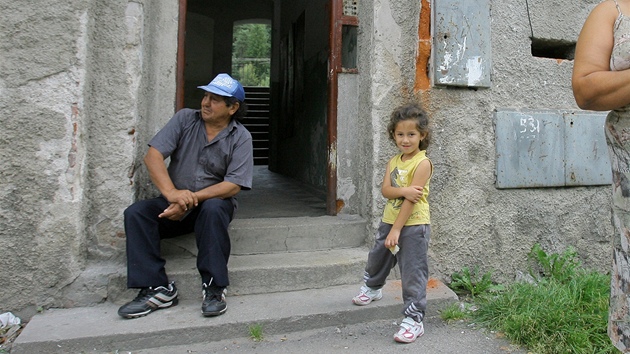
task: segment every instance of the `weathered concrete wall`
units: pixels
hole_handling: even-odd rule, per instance
[[[4,286],[0,296],[2,307],[26,318],[39,306],[73,306],[104,300],[107,275],[94,264],[123,262],[124,246],[122,212],[136,196],[142,198],[154,193],[141,161],[148,141],[174,113],[178,10],[176,1],[33,0],[26,2],[0,0],[0,120],[0,197],[0,268]],[[607,272],[611,237],[609,187],[543,188],[501,190],[495,189],[495,140],[492,111],[497,108],[576,109],[570,86],[572,61],[532,57],[529,19],[526,6],[519,0],[492,1],[492,85],[489,89],[437,88],[416,92],[418,73],[426,70],[415,66],[418,53],[418,22],[422,2],[363,1],[359,9],[359,76],[340,80],[343,89],[358,93],[359,103],[342,107],[355,121],[340,122],[348,130],[356,123],[355,131],[340,134],[340,161],[359,171],[340,176],[340,196],[347,199],[352,211],[372,220],[374,229],[380,217],[384,202],[379,193],[385,163],[396,151],[384,132],[391,109],[409,100],[421,100],[433,119],[434,141],[428,152],[436,167],[431,192],[433,231],[430,255],[433,275],[444,278],[466,266],[480,265],[483,271],[493,270],[500,281],[511,280],[517,270],[526,269],[526,254],[537,241],[552,253],[574,245],[587,265]],[[563,12],[531,10],[533,26],[573,17],[568,23],[581,23],[586,15],[583,2],[566,2]],[[305,66],[324,68],[327,56],[318,41],[306,37]],[[325,137],[321,120],[315,119],[308,128],[315,143],[297,150],[305,154],[325,150],[318,146]],[[305,91],[314,93],[312,107],[325,100],[325,81],[307,84]],[[547,31],[569,41],[577,34],[573,25]],[[315,165],[325,165],[324,156],[318,156]],[[320,176],[314,173],[313,185],[320,184]],[[325,112],[309,110],[322,119]],[[315,25],[307,19],[307,30]]]
[[[86,301],[65,287],[78,287],[89,282],[82,274],[88,260],[122,259],[124,252],[124,234],[122,228],[122,212],[135,196],[134,183],[147,181],[146,173],[137,175],[138,143],[145,143],[173,112],[174,107],[158,97],[174,98],[175,53],[177,20],[177,4],[146,4],[142,1],[74,1],[34,0],[27,3],[1,0],[0,31],[2,59],[0,63],[0,114],[3,128],[0,135],[2,215],[0,219],[0,241],[2,278],[5,282],[0,298],[2,305],[27,317],[39,306],[69,306]],[[159,51],[161,55],[150,55],[152,50]]]
[[[525,3],[513,0],[491,2],[492,60],[492,87],[488,89],[446,88],[433,87],[426,91],[417,92],[414,98],[407,92],[413,91],[420,2],[411,6],[392,1],[373,1],[372,11],[360,10],[360,21],[364,31],[373,18],[373,27],[361,37],[364,50],[360,58],[360,116],[370,117],[372,135],[364,143],[366,152],[373,146],[373,164],[364,164],[366,174],[371,176],[371,192],[375,200],[370,212],[376,225],[383,203],[379,189],[386,160],[396,151],[385,135],[387,119],[392,109],[410,98],[421,101],[430,113],[433,123],[433,142],[428,152],[435,165],[435,174],[431,184],[432,236],[430,255],[433,275],[444,278],[466,266],[480,265],[482,271],[493,271],[497,280],[510,281],[518,270],[527,270],[526,255],[534,243],[540,243],[548,252],[560,252],[570,246],[576,247],[585,265],[606,272],[609,266],[611,228],[609,187],[543,188],[499,190],[495,188],[495,134],[493,126],[493,110],[498,108],[557,109],[577,109],[572,94],[570,83],[572,61],[533,57],[531,53],[531,30]],[[584,3],[562,2],[563,11],[532,11],[545,18],[533,18],[532,23],[568,22],[581,25],[589,11],[579,7]],[[572,26],[566,26],[556,37],[575,41],[578,31]]]
[[[545,1],[531,1],[528,3],[531,22],[531,34],[535,38],[561,40],[571,42],[575,42],[584,21],[594,6],[601,1],[585,0],[579,0],[568,2],[547,0]],[[519,4],[519,13],[522,13],[522,4]]]
[[[365,194],[359,192],[358,181],[362,180],[362,175],[363,169],[356,168],[361,165],[361,144],[356,143],[357,130],[360,125],[360,119],[358,115],[359,106],[358,75],[354,74],[345,74],[341,73],[338,79],[338,110],[337,139],[337,200],[343,201],[344,206],[340,211],[341,214],[361,215],[361,207]]]
[[[79,274],[85,261],[86,252],[84,216],[87,210],[86,191],[87,183],[85,135],[87,131],[83,93],[86,82],[86,53],[88,38],[88,1],[69,2],[40,0],[26,3],[2,0],[0,4],[0,94],[0,118],[2,122],[0,133],[0,193],[2,202],[0,215],[0,268],[4,284],[0,296],[0,304],[7,309],[22,309],[30,305],[49,303],[55,300],[56,292]]]
[[[101,258],[109,258],[119,256],[125,240],[120,221],[123,209],[132,201],[133,193],[132,185],[136,151],[135,137],[138,114],[137,101],[143,64],[142,59],[142,48],[144,16],[142,3],[122,1],[110,2],[94,2],[89,15],[91,23],[88,55],[89,84],[85,93],[89,135],[87,141],[88,194],[90,201],[87,215],[88,229],[88,247],[92,257]]]
[[[156,196],[158,192],[150,180],[143,162],[143,158],[148,148],[147,143],[166,123],[175,112],[177,49],[178,22],[179,20],[178,1],[147,1],[144,6],[145,19],[143,26],[143,37],[141,58],[143,62],[140,87],[137,96],[138,117],[137,121],[136,146],[138,150],[135,154],[133,181],[138,199]],[[122,219],[118,222],[122,223]]]
[[[90,255],[98,259],[122,258],[124,254],[124,231],[122,227],[122,212],[134,199],[135,191],[151,193],[151,187],[142,163],[142,159],[147,149],[146,143],[174,113],[174,99],[177,34],[177,4],[120,0],[115,2],[100,2],[93,7],[92,15],[94,23],[93,35],[90,42],[90,84],[87,91],[90,126],[88,167],[90,208],[88,215],[88,230]],[[134,189],[134,182],[143,185]]]

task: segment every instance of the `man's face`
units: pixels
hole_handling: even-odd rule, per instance
[[[238,102],[230,106],[227,105],[223,96],[216,95],[215,93],[206,92],[202,100],[201,107],[201,114],[204,121],[214,121],[228,119],[237,111],[239,107]]]

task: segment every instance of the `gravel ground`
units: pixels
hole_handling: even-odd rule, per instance
[[[265,336],[263,327],[263,341],[255,341],[250,338],[239,338],[207,343],[203,343],[180,346],[153,348],[130,352],[118,352],[117,354],[129,353],[134,354],[147,354],[228,353],[394,353],[407,352],[442,353],[491,354],[520,353],[524,354],[528,351],[511,344],[499,334],[484,330],[463,322],[446,323],[437,317],[425,318],[425,333],[412,344],[397,344],[393,339],[393,334],[397,331],[399,321],[386,320],[336,327],[330,327],[280,335]]]

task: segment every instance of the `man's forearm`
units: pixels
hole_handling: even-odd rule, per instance
[[[145,164],[149,173],[150,178],[153,183],[160,192],[163,195],[168,198],[168,193],[176,189],[168,173],[162,154],[157,149],[150,147],[144,159]]]
[[[213,198],[219,198],[224,199],[229,198],[237,194],[241,190],[240,186],[231,182],[224,181],[219,183],[205,188],[196,192],[195,193],[200,201]]]

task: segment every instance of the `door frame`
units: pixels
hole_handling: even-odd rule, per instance
[[[337,199],[337,164],[338,160],[337,145],[338,91],[338,74],[344,72],[356,72],[355,68],[349,70],[342,68],[342,34],[343,26],[358,26],[358,17],[345,15],[343,9],[343,0],[330,0],[329,6],[330,10],[330,19],[329,42],[330,47],[328,79],[328,99],[327,122],[328,134],[327,147],[328,151],[327,172],[327,196],[326,200],[327,212],[330,215],[336,215],[343,207],[343,201]]]
[[[343,16],[343,0],[329,0],[328,5],[330,12],[329,44],[330,48],[328,62],[328,94],[327,121],[327,182],[326,207],[328,215],[336,215],[344,204],[337,200],[337,118],[338,74],[343,71],[341,62],[342,40],[342,29],[344,25],[359,25],[356,16]],[[187,0],[179,0],[178,30],[177,41],[176,86],[175,108],[177,112],[184,107],[184,87],[186,19],[187,13]]]

